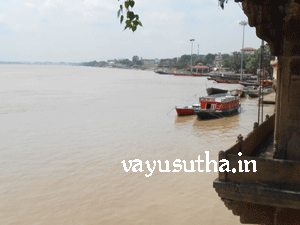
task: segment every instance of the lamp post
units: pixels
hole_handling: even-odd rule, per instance
[[[241,75],[240,80],[242,80],[243,70],[243,58],[244,44],[244,31],[245,27],[247,24],[247,22],[245,21],[240,21],[239,24],[243,26],[243,37],[242,46],[241,61]]]
[[[191,75],[192,73],[192,55],[193,45],[193,41],[195,41],[195,39],[190,39],[191,43],[191,67],[190,71],[191,69]]]

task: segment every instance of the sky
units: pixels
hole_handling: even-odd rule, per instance
[[[125,25],[120,23],[117,17],[117,12],[122,1],[114,0],[2,0],[0,4],[0,61],[10,61],[43,62],[47,61],[56,62],[73,62],[102,61],[113,59],[131,59],[135,55],[146,59],[179,57],[185,54],[197,53],[205,55],[209,53],[216,54],[220,52],[229,54],[242,48],[243,28],[238,22],[247,19],[239,4],[229,0],[223,11],[219,6],[217,0],[136,0],[133,11],[138,15],[144,27],[139,27],[134,33],[130,30],[124,30]],[[261,40],[255,35],[255,29],[246,25],[245,30],[244,47],[260,48]],[[193,48],[190,39],[194,39]]]

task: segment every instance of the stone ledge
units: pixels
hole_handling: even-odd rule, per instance
[[[222,200],[225,199],[230,200],[241,201],[250,203],[266,205],[270,206],[288,208],[300,209],[300,192],[290,191],[261,186],[262,185],[246,185],[238,184],[231,182],[227,182],[219,181],[219,179],[216,179],[213,184],[213,186],[218,194]]]

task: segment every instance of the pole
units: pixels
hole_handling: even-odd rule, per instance
[[[260,65],[260,73],[258,75],[259,95],[258,110],[258,126],[260,123],[260,119],[261,115],[260,111],[261,101],[261,80],[262,66],[263,52],[263,48],[264,42],[262,39],[261,50]]]
[[[261,88],[262,92],[261,90],[261,99],[262,97],[261,104],[261,122],[263,122],[263,91],[264,79],[265,81],[264,76],[264,41],[262,41],[262,47],[261,45],[262,53],[262,58],[261,56],[262,60],[261,64],[262,68],[262,74],[263,76],[261,80],[262,83]]]
[[[244,44],[244,33],[245,27],[247,24],[247,22],[245,21],[240,21],[239,24],[243,26],[243,34],[242,45],[241,60],[241,74],[240,79],[242,82],[243,70],[243,58]]]
[[[192,55],[193,45],[193,41],[196,39],[190,39],[191,43],[191,66],[190,71],[191,69],[191,76],[192,74]]]
[[[221,70],[221,66],[222,68],[221,64],[222,66],[221,57],[221,52],[219,52],[219,61],[218,59],[219,63],[218,62],[219,66],[220,72]]]

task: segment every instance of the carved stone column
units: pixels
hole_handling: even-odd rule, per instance
[[[300,161],[300,56],[279,56],[279,63],[277,95],[276,120],[275,124],[276,128],[275,138],[277,143],[276,144],[276,152],[275,157],[278,158]]]

